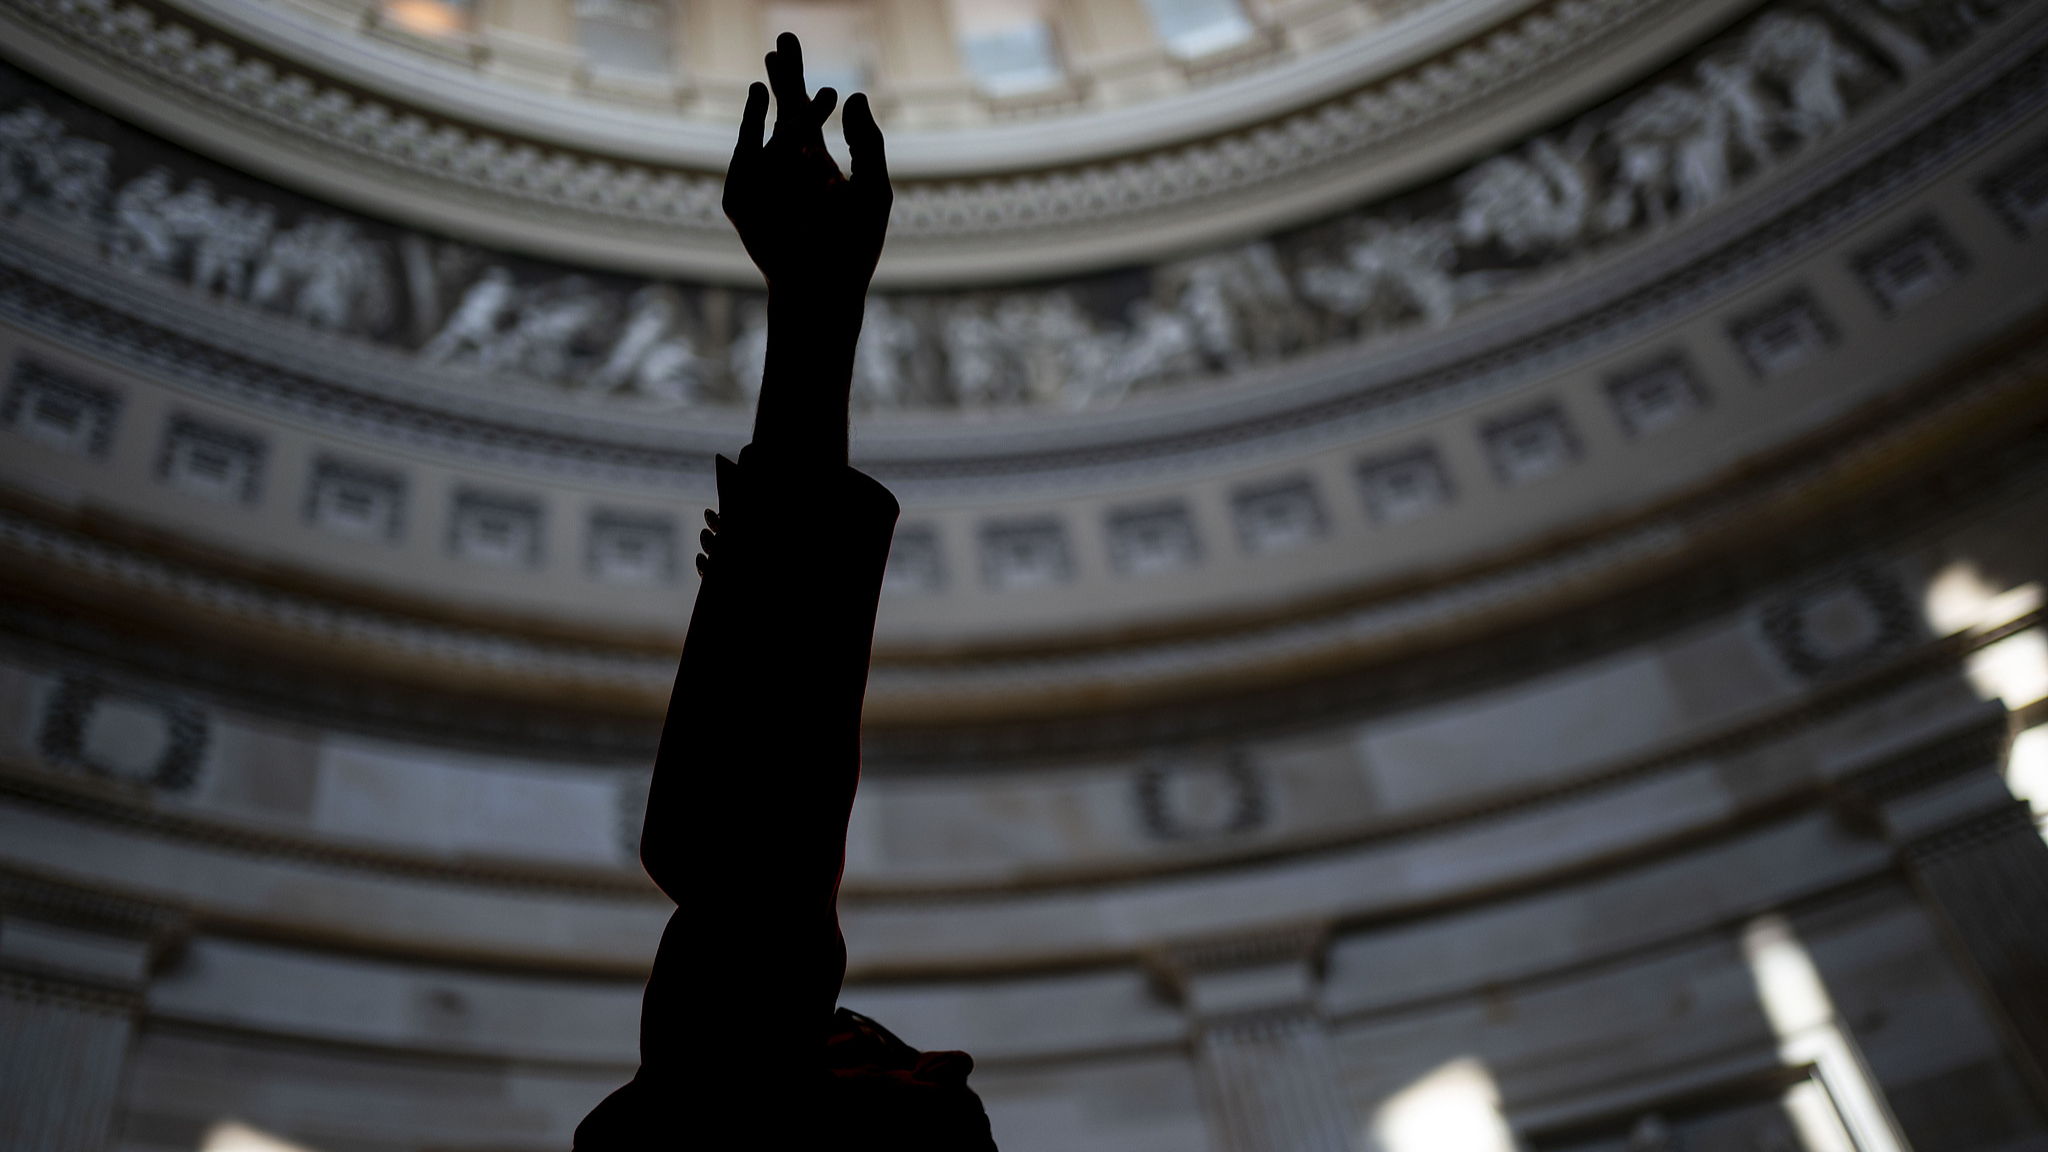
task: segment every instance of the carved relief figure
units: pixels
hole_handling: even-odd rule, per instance
[[[196,290],[207,294],[217,289],[232,298],[245,295],[249,268],[267,244],[275,228],[275,209],[268,205],[256,206],[240,198],[218,201],[209,182],[195,179],[181,192],[162,204],[162,211],[175,236],[191,245],[191,283]]]
[[[1757,84],[1755,72],[1746,60],[1710,60],[1701,61],[1695,72],[1705,98],[1726,116],[1729,146],[1757,168],[1768,166],[1774,158],[1769,141],[1778,117],[1767,96]]]
[[[866,299],[861,331],[855,353],[852,393],[858,403],[871,408],[901,407],[907,399],[908,382],[904,361],[917,347],[918,333],[915,325],[898,314],[886,297],[871,293]]]
[[[584,278],[572,276],[526,293],[510,328],[481,350],[478,364],[487,370],[515,372],[538,380],[561,382],[569,381],[578,362],[595,354],[595,336],[605,328],[611,317],[611,303]]]
[[[1730,183],[1726,160],[1727,116],[1719,107],[1688,88],[1664,83],[1626,108],[1607,131],[1619,154],[1615,181],[1601,215],[1602,229],[1611,232],[1624,230],[1641,218],[1653,229],[1668,223],[1674,202],[1680,215],[1690,214],[1719,199]]]
[[[204,294],[216,291],[237,299],[248,292],[250,264],[263,252],[274,230],[275,209],[268,205],[257,206],[238,198],[220,202],[211,183],[201,178],[190,181],[184,190],[172,194],[172,173],[160,166],[129,182],[115,196],[107,243],[108,256],[116,263],[133,270],[173,274],[188,252],[191,258],[191,285]]]
[[[168,271],[175,262],[178,251],[177,239],[162,209],[172,195],[173,175],[167,168],[157,167],[124,185],[114,198],[113,221],[108,244],[108,255],[116,264],[134,271]]]
[[[1458,304],[1458,289],[1450,274],[1457,257],[1453,226],[1449,221],[1423,221],[1396,225],[1377,219],[1365,221],[1359,228],[1359,238],[1345,248],[1342,264],[1311,267],[1302,273],[1301,285],[1304,295],[1341,315],[1389,321],[1413,310],[1433,327],[1449,322]]]
[[[74,227],[92,226],[107,197],[112,149],[106,144],[70,135],[62,122],[35,103],[27,103],[0,117],[0,210],[17,211],[26,206],[36,206],[59,224]]]
[[[631,377],[631,390],[647,398],[669,405],[683,405],[695,402],[703,375],[704,361],[687,335],[674,333],[650,346]]]
[[[1131,329],[1127,337],[1119,342],[1099,373],[1071,379],[1064,400],[1071,407],[1117,402],[1138,384],[1195,371],[1200,365],[1196,325],[1182,313],[1142,298],[1130,306]]]
[[[1826,4],[1772,9],[1680,71],[1565,130],[1500,154],[1409,200],[1358,212],[1332,229],[1202,254],[1149,269],[1150,295],[1120,321],[1082,307],[1083,286],[941,296],[929,309],[904,311],[888,298],[870,298],[856,357],[854,396],[868,409],[951,403],[970,411],[1013,405],[1074,407],[1113,403],[1135,388],[1279,357],[1331,332],[1445,325],[1470,302],[1598,245],[1674,222],[1718,202],[1779,154],[1840,127],[1877,79],[1914,72],[1971,35],[1996,5],[1954,0],[1826,0]],[[209,182],[154,167],[109,195],[110,146],[72,136],[58,117],[30,102],[0,115],[0,209],[103,230],[108,258],[127,269],[189,278],[199,291],[244,298],[328,330],[384,335],[396,304],[387,246],[346,218],[306,217],[280,231],[275,207],[222,197]],[[646,283],[627,298],[573,277],[521,285],[507,267],[488,267],[447,311],[449,296],[487,256],[415,236],[404,239],[408,340],[422,339],[421,361],[511,372],[586,391],[692,404],[719,364],[730,372],[738,401],[753,402],[765,357],[765,315],[746,305],[725,348],[705,343],[674,287]],[[924,348],[936,349],[937,380],[914,388]]]
[[[1272,244],[1262,241],[1162,270],[1162,280],[1184,279],[1177,306],[1194,324],[1203,352],[1226,369],[1238,367],[1250,360],[1280,353],[1298,335],[1298,304]]]
[[[984,408],[996,403],[1002,390],[1002,335],[977,301],[957,301],[946,313],[942,325],[942,341],[949,367],[948,377],[958,404],[964,408]]]
[[[1065,291],[1012,294],[997,305],[994,318],[1006,362],[1004,401],[1012,402],[1053,403],[1094,375],[1093,343],[1102,338],[1074,298]]]
[[[442,329],[421,349],[420,357],[431,363],[451,363],[478,359],[485,349],[494,344],[516,304],[518,292],[511,271],[501,266],[491,266],[466,291],[461,301]]]
[[[1852,50],[1838,42],[1826,23],[1814,16],[1773,12],[1759,19],[1746,38],[1746,58],[1759,74],[1786,87],[1791,107],[1783,122],[1802,138],[1810,140],[1838,129],[1848,119],[1848,104],[1841,85],[1865,76],[1869,68]]]
[[[1496,240],[1510,256],[1566,247],[1578,241],[1586,226],[1592,199],[1592,179],[1584,161],[1590,137],[1579,132],[1564,148],[1546,137],[1533,141],[1522,155],[1505,155],[1486,160],[1458,180],[1455,186],[1460,196],[1458,235],[1463,244],[1477,246]]]
[[[641,288],[628,302],[626,320],[603,362],[585,381],[586,388],[602,392],[628,390],[666,403],[683,404],[694,400],[699,383],[702,363],[690,338],[680,330],[683,318],[683,302],[677,291],[668,285],[656,284]]]
[[[295,228],[274,235],[259,265],[249,293],[253,303],[285,309],[296,318],[323,329],[339,331],[380,329],[389,319],[391,303],[390,285],[382,251],[374,242],[359,237],[354,222],[339,218],[304,217]]]

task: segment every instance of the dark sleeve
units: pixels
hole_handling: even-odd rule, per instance
[[[757,446],[718,464],[719,526],[711,545],[660,744],[642,839],[641,857],[650,876],[680,907],[657,959],[643,1008],[643,1062],[687,1057],[674,1046],[695,1044],[708,1027],[770,1062],[823,1038],[832,1018],[845,963],[835,912],[847,823],[859,775],[859,730],[878,596],[899,504],[882,485],[845,465],[807,465],[798,458],[770,456]]]

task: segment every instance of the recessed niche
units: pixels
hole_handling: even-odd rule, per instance
[[[892,594],[914,594],[935,592],[945,584],[945,567],[937,529],[928,525],[914,525],[898,528],[892,541],[883,576],[883,591]]]
[[[119,394],[108,388],[92,385],[34,360],[22,360],[13,367],[4,398],[0,400],[0,424],[29,439],[60,450],[82,455],[104,456],[108,450],[121,403]]]
[[[2048,226],[2048,143],[2043,143],[2004,166],[1985,179],[1979,186],[1980,193],[1995,213],[2019,237],[2029,236]]]
[[[1684,423],[1706,406],[1707,392],[1684,357],[1673,355],[1609,378],[1604,386],[1610,403],[1624,429],[1634,438],[1653,435]]]
[[[1266,555],[1303,547],[1320,539],[1327,533],[1327,521],[1312,480],[1304,475],[1271,482],[1242,487],[1233,494],[1232,504],[1240,545],[1250,555]]]
[[[1562,412],[1553,402],[1482,424],[1481,433],[1487,456],[1497,477],[1504,485],[1515,487],[1534,482],[1561,471],[1573,462],[1579,454],[1578,442]]]
[[[1856,273],[1883,309],[1890,314],[1903,311],[1929,299],[1960,278],[1968,269],[1968,258],[1943,227],[1931,217],[1922,217],[1879,243],[1858,254],[1853,262]]]
[[[1447,471],[1434,447],[1423,445],[1403,452],[1364,459],[1357,465],[1357,475],[1369,515],[1375,523],[1387,526],[1418,520],[1433,514],[1448,504],[1453,496]]]
[[[676,529],[673,519],[655,514],[597,510],[590,518],[585,564],[591,576],[606,583],[650,585],[674,582],[678,571]]]
[[[1809,292],[1799,288],[1734,319],[1727,330],[1754,374],[1761,380],[1785,374],[1813,360],[1833,346],[1837,338],[1836,327]]]
[[[1071,560],[1063,526],[1056,519],[995,522],[982,527],[981,552],[984,579],[990,587],[1004,591],[1040,588],[1067,582],[1072,576]]]
[[[259,496],[266,453],[265,442],[254,433],[218,425],[183,414],[173,415],[166,432],[157,467],[160,478],[176,489],[207,499],[223,503],[255,504]]]
[[[305,514],[308,522],[324,531],[358,540],[397,541],[402,535],[406,482],[402,474],[392,470],[324,457],[315,461],[307,496]]]
[[[537,498],[462,489],[456,494],[449,532],[450,552],[471,563],[500,567],[538,567],[542,554],[542,508]]]
[[[1116,571],[1127,576],[1146,576],[1192,568],[1200,560],[1200,547],[1192,518],[1184,502],[1173,502],[1115,509],[1108,514],[1106,521],[1112,564]]]

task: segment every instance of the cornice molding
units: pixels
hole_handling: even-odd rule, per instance
[[[1114,266],[1273,230],[1442,170],[1584,105],[1696,42],[1747,7],[1747,0],[1554,0],[1338,96],[1209,138],[1105,159],[957,179],[927,175],[901,180],[881,285],[1002,281]],[[186,15],[110,0],[8,0],[0,15],[10,58],[68,88],[217,158],[332,202],[488,244],[585,265],[743,284],[758,283],[718,208],[720,179],[715,170],[660,165],[508,135],[400,103],[260,53]]]
[[[1725,729],[1684,739],[1558,780],[1498,791],[1482,798],[1325,833],[1246,845],[1210,842],[1194,850],[1166,850],[1144,858],[1036,871],[1020,880],[930,883],[848,879],[843,898],[857,904],[912,898],[961,900],[1023,892],[1077,891],[1290,862],[1451,832],[1464,826],[1571,801],[1659,774],[1754,752],[1883,701],[1891,695],[1954,671],[1972,654],[2017,631],[2043,623],[2038,610],[1993,632],[1933,639]],[[502,861],[453,860],[424,853],[361,847],[294,830],[262,827],[213,815],[169,810],[140,789],[52,772],[0,756],[0,801],[54,811],[147,835],[263,859],[287,860],[408,881],[632,903],[666,901],[638,871]],[[2005,737],[2005,720],[1986,706],[1977,719],[1873,765],[1854,769],[1850,785],[1833,784],[1817,775],[1792,788],[1754,797],[1730,821],[1777,818],[1790,808],[1838,801],[1838,790],[1907,762],[1965,760],[1980,766]]]
[[[1212,635],[1158,638],[1103,647],[932,659],[880,651],[870,684],[867,717],[871,758],[877,765],[942,764],[1023,749],[1075,752],[1159,739],[1203,739],[1220,726],[1250,729],[1309,713],[1356,708],[1359,676],[1388,707],[1441,677],[1424,672],[1432,652],[1449,661],[1451,678],[1471,678],[1459,655],[1478,638],[1495,673],[1519,662],[1499,642],[1540,622],[1596,631],[1569,643],[1532,636],[1525,646],[1553,661],[1617,639],[1631,626],[1668,627],[1675,597],[1695,613],[1718,609],[1805,567],[1829,565],[1989,493],[2038,479],[2048,397],[2048,345],[2035,330],[1984,354],[1984,362],[1923,382],[1908,396],[1888,396],[1857,418],[1648,515],[1493,569]],[[269,661],[335,670],[388,685],[460,690],[477,696],[590,708],[635,732],[658,716],[674,668],[669,656],[456,625],[328,600],[202,569],[12,511],[0,516],[0,536],[18,600],[14,629],[39,630],[23,613],[34,603],[88,603],[96,617],[157,621],[148,627],[270,653]],[[1378,683],[1391,667],[1403,690]],[[1597,604],[1600,622],[1573,615]]]
[[[1812,246],[1858,223],[2048,99],[2048,61],[2038,45],[2048,24],[2036,21],[1961,54],[1940,69],[1941,81],[1892,95],[1867,127],[1813,151],[1703,216],[1615,254],[1528,286],[1446,329],[1329,350],[1207,386],[1172,389],[1106,410],[981,422],[885,419],[861,423],[856,462],[914,502],[982,493],[1083,486],[1196,470],[1246,453],[1297,450],[1378,431],[1525,383],[1536,373],[1627,339],[1644,328],[1767,274]],[[711,454],[735,449],[746,435],[742,414],[696,409],[678,417],[469,381],[364,341],[315,333],[252,308],[204,300],[170,282],[81,260],[77,246],[44,246],[19,227],[0,237],[0,309],[27,328],[201,391],[364,435],[519,467],[639,486],[708,491]]]
[[[625,870],[578,869],[555,865],[523,866],[514,862],[458,862],[419,853],[363,848],[305,835],[237,824],[221,818],[169,811],[135,790],[59,776],[0,757],[0,797],[8,802],[55,810],[141,833],[265,859],[285,859],[424,882],[570,895],[578,898],[660,903],[667,901],[642,872]],[[13,897],[0,892],[0,907]],[[114,897],[93,897],[103,902],[116,902]],[[0,885],[12,882],[0,871]]]

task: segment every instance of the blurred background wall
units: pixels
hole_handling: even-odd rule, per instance
[[[764,346],[763,295],[716,204],[739,102],[776,30],[804,35],[813,83],[870,90],[889,136],[898,200],[855,371],[855,459],[904,501],[882,609],[842,913],[852,961],[844,1000],[926,1048],[964,1048],[1007,1152],[1986,1152],[2048,1148],[2048,671],[2048,9],[1993,0],[5,0],[0,3],[0,1145],[25,1152],[540,1152],[633,1071],[640,986],[670,908],[635,863],[647,772],[696,580],[690,558],[716,455],[744,444]]]

